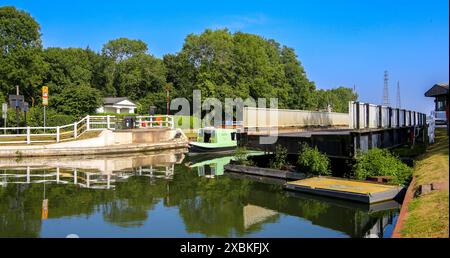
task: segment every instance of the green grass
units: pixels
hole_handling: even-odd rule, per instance
[[[415,199],[408,205],[408,216],[403,227],[402,236],[408,238],[449,238],[449,191],[435,191]]]
[[[441,190],[437,190],[427,194],[424,194],[412,200],[408,207],[408,213],[401,232],[402,236],[409,238],[424,237],[431,238],[442,237],[449,238],[449,192],[447,188]],[[416,182],[413,188],[417,189],[420,185],[429,184],[437,182],[449,183],[449,146],[448,137],[445,130],[440,129],[436,131],[435,144],[429,146],[426,153],[422,155],[416,163],[413,174],[416,178]]]
[[[404,146],[393,149],[391,151],[393,154],[399,157],[403,157],[414,158],[425,153],[427,149],[427,146],[424,144],[415,144],[412,149],[410,146]]]

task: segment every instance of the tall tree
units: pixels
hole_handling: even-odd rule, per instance
[[[76,87],[68,87],[63,90],[60,94],[56,95],[53,99],[53,107],[59,112],[65,114],[74,116],[78,118],[82,117],[86,115],[95,113],[96,109],[102,104],[101,93],[97,89],[93,89],[88,85],[81,84]]]
[[[163,58],[168,71],[167,81],[174,83],[177,94],[188,97],[192,95],[192,90],[197,89],[202,90],[202,97],[217,97],[223,101],[225,97],[258,98],[278,98],[278,103],[280,107],[300,106],[298,102],[289,101],[293,92],[302,92],[300,101],[309,101],[307,92],[314,90],[314,86],[306,77],[303,70],[292,49],[286,49],[283,53],[279,43],[273,40],[268,40],[256,35],[239,32],[233,34],[226,30],[206,30],[200,35],[191,34],[187,36],[182,51],[175,55],[167,55]],[[309,103],[303,106],[310,106]]]
[[[139,54],[143,54],[147,52],[148,48],[146,43],[140,40],[134,40],[126,38],[118,38],[120,39],[111,40],[104,45],[102,50],[102,54],[112,59],[117,62],[119,62],[131,57]]]
[[[0,8],[0,91],[11,94],[15,93],[15,85],[20,86],[22,95],[23,93],[27,100],[34,99],[39,94],[42,84],[43,76],[46,70],[46,65],[41,55],[42,45],[40,37],[40,26],[27,12],[17,10],[15,7],[6,6]]]
[[[348,106],[349,101],[355,101],[358,97],[356,93],[350,88],[344,87],[338,87],[338,88],[326,90],[321,89],[316,91],[315,96],[315,100],[316,104],[315,105],[317,110],[326,110],[329,104],[333,112],[340,112],[347,113],[349,105]]]
[[[164,93],[164,87],[166,80],[166,71],[164,66],[162,60],[158,59],[146,54],[139,54],[123,61],[117,64],[117,72],[114,78],[114,85],[118,95],[121,96],[127,96],[133,100],[138,100],[148,93],[153,94],[163,91]]]
[[[281,54],[281,58],[284,65],[284,70],[286,78],[288,82],[292,87],[292,91],[290,94],[290,100],[289,107],[297,109],[310,109],[314,107],[314,96],[315,86],[313,82],[309,81],[307,77],[304,69],[297,57],[293,49],[286,46],[282,48]]]
[[[45,82],[50,88],[52,95],[61,93],[65,88],[83,84],[90,85],[93,78],[94,63],[91,59],[94,54],[91,50],[78,48],[46,48],[43,53],[44,60],[48,63],[49,69],[45,77]]]
[[[122,96],[126,96],[136,101],[151,93],[157,94],[162,91],[166,80],[166,72],[162,60],[156,58],[146,53],[148,48],[146,44],[140,40],[135,40],[123,38],[109,41],[104,46],[102,50],[102,57],[104,58],[97,68],[103,70],[104,77],[98,77],[104,85],[105,92],[112,93],[111,95]]]

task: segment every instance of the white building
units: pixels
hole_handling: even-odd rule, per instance
[[[124,97],[109,97],[103,99],[103,105],[97,109],[96,113],[108,113],[127,114],[134,114],[137,107],[136,104],[129,100],[128,98]]]

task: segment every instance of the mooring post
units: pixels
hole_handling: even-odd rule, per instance
[[[78,137],[77,132],[77,122],[75,122],[73,126],[74,135],[74,139],[76,139]]]
[[[86,130],[89,131],[90,129],[90,118],[89,114],[86,118]]]
[[[74,174],[73,175],[74,181],[74,185],[78,184],[77,183],[77,170],[75,167],[73,172]]]
[[[26,130],[27,134],[26,138],[27,136],[27,144],[30,144],[31,143],[30,136],[30,127],[28,126]]]
[[[56,180],[57,184],[59,184],[60,178],[60,169],[58,166],[56,169]]]

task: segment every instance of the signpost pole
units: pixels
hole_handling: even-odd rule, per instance
[[[46,106],[43,107],[43,114],[44,112],[43,120],[44,132],[45,134],[46,120]]]
[[[19,134],[19,128],[18,130],[19,126],[19,100],[17,97],[16,102],[16,106],[15,104],[16,112],[16,124],[17,130],[16,128],[16,133]],[[16,95],[19,96],[19,87],[20,86],[16,85]]]
[[[4,134],[6,134],[7,120],[7,107],[8,109],[7,103],[3,103],[2,106],[2,117],[4,121],[3,126],[4,124]]]
[[[166,94],[166,115],[169,116],[170,112],[170,107],[169,109],[170,103],[169,89],[168,91],[167,89]]]
[[[44,127],[44,132],[45,134],[46,122],[46,107],[48,104],[48,88],[47,86],[43,86],[42,89],[42,102],[44,115],[44,119],[43,123]]]

